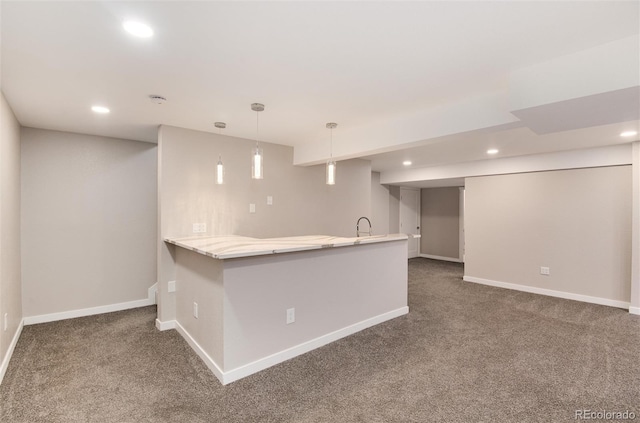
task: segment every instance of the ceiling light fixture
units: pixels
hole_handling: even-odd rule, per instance
[[[168,100],[166,98],[158,95],[149,95],[149,98],[152,103],[160,105],[163,104]]]
[[[252,174],[251,172],[252,179],[263,179],[263,150],[259,146],[258,142],[259,136],[259,112],[264,111],[265,105],[258,103],[251,104],[251,109],[256,112],[256,147],[252,151]]]
[[[403,161],[402,165],[403,164],[405,166],[411,166],[412,164],[412,162],[407,160],[408,161]]]
[[[216,168],[216,184],[221,185],[224,183],[224,168],[223,164],[221,160],[221,156],[219,156],[219,159]],[[226,127],[226,123],[222,122],[215,122],[214,125],[217,128],[219,128],[219,134],[221,135],[223,129],[227,128]]]
[[[498,153],[500,151],[497,149],[490,149],[485,152],[490,155],[494,155]]]
[[[94,105],[94,106],[91,107],[91,110],[96,113],[103,114],[105,114],[110,113],[110,109],[108,108],[107,107]]]
[[[330,157],[326,165],[326,185],[335,185],[336,179],[336,163],[332,157],[332,135],[333,129],[337,128],[337,123],[326,123],[326,128],[330,129]]]
[[[153,31],[151,27],[141,22],[137,21],[128,20],[128,21],[123,22],[123,28],[129,33],[137,37],[144,38],[149,38],[153,35]]]
[[[636,135],[639,133],[636,131],[627,131],[620,133],[620,136],[623,137],[631,137]]]

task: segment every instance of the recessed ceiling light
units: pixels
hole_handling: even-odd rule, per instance
[[[498,153],[500,151],[497,149],[488,149],[486,153],[490,155],[494,155]]]
[[[637,135],[639,133],[636,131],[627,131],[620,133],[620,136],[625,137],[629,137]]]
[[[143,38],[148,38],[153,35],[153,31],[150,26],[140,22],[136,21],[123,21],[123,27],[126,31],[135,36]]]
[[[106,108],[108,107],[98,106],[92,106],[91,109],[93,112],[101,114],[106,114],[110,112],[110,109]]]
[[[412,162],[407,160],[408,161],[403,161],[403,163],[401,163],[405,166],[408,166],[412,165]]]

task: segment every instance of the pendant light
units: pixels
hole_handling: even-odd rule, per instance
[[[259,119],[258,121],[259,112],[264,111],[265,105],[258,103],[251,104],[251,109],[256,112],[256,147],[252,151],[252,174],[251,172],[252,179],[263,179],[263,150],[259,146],[258,142],[259,132]]]
[[[224,166],[221,160],[221,156],[219,156],[219,159],[216,168],[216,184],[220,185],[224,183]],[[219,132],[221,135],[223,129],[227,128],[226,127],[226,123],[222,122],[216,122],[215,121],[214,126],[220,130]]]
[[[326,123],[326,128],[330,129],[331,133],[330,144],[330,157],[327,163],[326,168],[326,185],[335,185],[336,179],[336,163],[332,157],[332,131],[337,127],[337,123],[331,123]]]

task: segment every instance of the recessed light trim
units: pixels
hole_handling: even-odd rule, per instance
[[[497,149],[488,149],[486,153],[490,155],[494,155],[498,153],[500,151]]]
[[[92,111],[99,114],[106,114],[110,113],[110,109],[106,107],[102,106],[95,105],[91,107],[91,109]]]
[[[128,20],[123,22],[123,28],[129,33],[137,37],[144,38],[148,38],[152,37],[154,33],[151,27],[139,21]]]
[[[412,164],[412,162],[408,160],[405,161],[404,160],[402,164],[405,166],[411,166]]]
[[[631,137],[637,135],[638,133],[639,132],[635,131],[631,130],[633,131],[625,131],[621,133],[620,134],[621,137]]]

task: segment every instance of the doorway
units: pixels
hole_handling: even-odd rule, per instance
[[[410,188],[400,187],[400,233],[416,235],[420,234],[420,190],[416,188]],[[408,241],[408,258],[418,257],[420,253],[420,238],[410,238]]]

